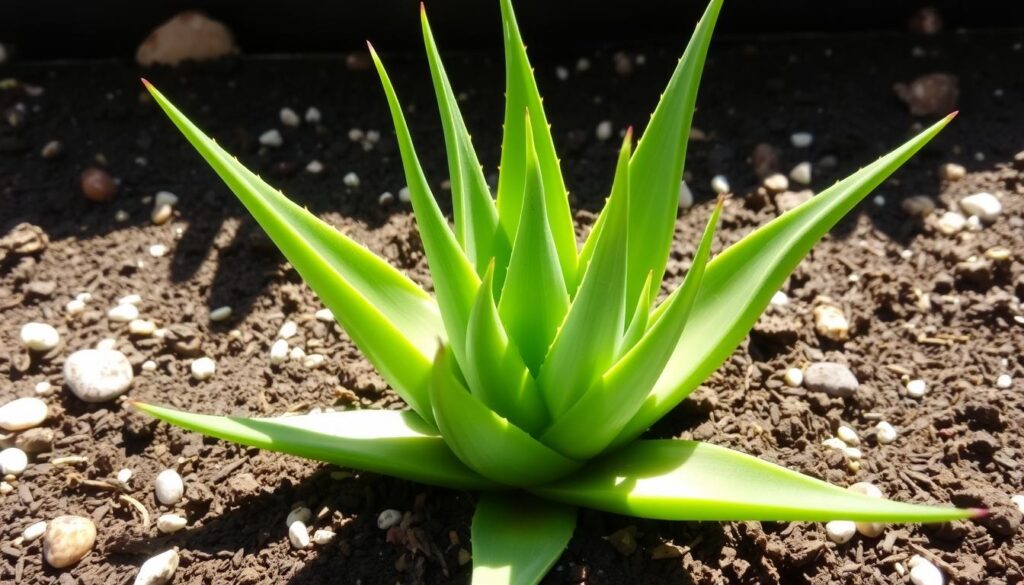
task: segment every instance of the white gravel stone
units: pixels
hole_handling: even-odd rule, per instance
[[[157,328],[155,323],[153,321],[140,319],[134,319],[129,324],[129,332],[134,335],[145,336],[151,336]]]
[[[921,398],[926,394],[928,390],[926,382],[920,379],[915,379],[907,381],[905,386],[909,397],[916,398]]]
[[[20,333],[20,338],[24,346],[32,351],[48,351],[56,347],[60,341],[60,334],[54,327],[46,323],[34,322],[29,322],[22,326]]]
[[[862,453],[860,449],[856,447],[847,446],[842,449],[843,454],[849,459],[855,461],[859,461],[862,457]]]
[[[171,192],[167,191],[160,191],[154,195],[154,208],[158,208],[164,206],[175,206],[179,201],[178,196]]]
[[[789,174],[789,178],[793,181],[802,185],[809,185],[812,180],[812,166],[810,162],[806,161],[797,164],[792,168]]]
[[[48,405],[42,400],[35,397],[23,397],[10,401],[0,407],[0,428],[9,431],[19,431],[35,427],[42,423],[48,417]]]
[[[130,305],[137,306],[142,303],[142,299],[141,295],[135,293],[123,296],[116,302],[119,304],[125,304]]]
[[[343,183],[346,187],[351,188],[357,188],[360,184],[360,180],[358,176],[355,172],[349,172],[344,175],[343,179]]]
[[[110,349],[86,349],[74,352],[65,361],[63,373],[67,386],[78,398],[86,402],[96,403],[109,401],[124,393],[131,384],[133,377],[132,367],[126,356],[120,352]]]
[[[140,367],[143,371],[147,372],[151,372],[156,371],[157,367],[157,363],[153,360],[147,360],[142,363]]]
[[[837,307],[829,305],[820,305],[814,308],[814,314],[815,328],[818,334],[834,341],[846,341],[849,337],[849,323],[843,311]]]
[[[168,247],[163,244],[153,244],[148,247],[148,254],[153,257],[159,258],[165,256],[168,251]]]
[[[789,187],[789,182],[785,175],[778,172],[767,177],[763,181],[763,186],[770,191],[777,193],[785,192]]]
[[[157,528],[161,533],[170,534],[181,530],[185,528],[187,524],[187,519],[177,514],[164,514],[159,517],[156,522]]]
[[[7,495],[14,491],[15,488],[10,484],[5,481],[0,481],[0,495]]]
[[[310,106],[312,107],[308,107],[304,115],[305,121],[311,124],[316,124],[320,122],[322,118],[321,112],[318,108]]]
[[[687,209],[693,206],[694,202],[694,198],[692,193],[685,181],[680,183],[679,200],[679,209]]]
[[[192,377],[198,381],[203,381],[212,377],[216,371],[216,364],[214,360],[208,357],[202,357],[196,359],[191,362],[190,367]]]
[[[886,198],[882,195],[878,194],[873,197],[873,202],[875,206],[880,207],[884,207],[886,203]]]
[[[117,472],[116,478],[117,482],[124,486],[128,486],[130,481],[133,476],[133,471],[128,468],[123,468]]]
[[[289,353],[289,359],[294,360],[301,360],[306,357],[306,353],[302,347],[296,346],[291,349]]]
[[[326,545],[333,541],[336,535],[332,530],[326,529],[319,529],[314,532],[312,540],[315,545]]]
[[[378,198],[378,204],[383,207],[383,206],[387,206],[394,202],[394,195],[390,192],[382,192]]]
[[[348,137],[350,141],[354,142],[358,142],[364,140],[365,134],[362,129],[356,128],[351,128],[348,132]]]
[[[330,309],[324,308],[316,311],[315,316],[316,319],[322,322],[332,323],[336,321],[333,313]]]
[[[403,515],[400,511],[393,509],[386,509],[380,513],[377,520],[378,527],[382,530],[386,530],[397,525],[401,522]]]
[[[45,532],[48,524],[44,521],[40,521],[30,525],[24,529],[21,535],[25,543],[31,542],[42,536]]]
[[[294,336],[295,336],[298,331],[298,325],[295,321],[287,320],[281,326],[276,336],[281,339],[289,339]]]
[[[174,549],[170,549],[164,552],[150,558],[141,566],[137,575],[134,581],[134,585],[163,585],[169,582],[172,578],[179,564],[179,553]]]
[[[996,388],[1003,389],[1009,389],[1012,385],[1012,377],[1008,374],[1002,374],[997,377],[995,384]]]
[[[595,130],[595,135],[598,140],[605,141],[611,138],[613,133],[613,126],[611,121],[608,120],[604,120],[599,122]]]
[[[813,142],[814,136],[809,132],[796,132],[791,135],[791,142],[794,147],[801,148],[808,148]]]
[[[86,305],[84,302],[77,299],[71,299],[65,306],[65,311],[68,315],[73,316],[78,315],[84,312]]]
[[[959,180],[966,176],[966,169],[961,165],[954,163],[947,163],[941,167],[941,173],[944,179],[951,182]]]
[[[874,498],[883,499],[885,497],[879,488],[872,484],[867,482],[859,482],[849,486],[847,490]],[[885,523],[860,522],[856,522],[856,528],[858,532],[864,536],[871,538],[877,537],[883,533],[885,529]]]
[[[565,81],[568,80],[570,73],[567,67],[562,66],[558,66],[555,70],[556,77],[561,81]]]
[[[37,383],[34,387],[34,391],[37,396],[47,396],[53,393],[54,388],[52,384],[48,380],[44,380]]]
[[[877,442],[881,444],[890,444],[894,442],[898,436],[897,430],[889,423],[885,421],[880,421],[875,426]]]
[[[154,225],[162,225],[168,221],[173,215],[173,207],[169,205],[163,205],[161,206],[155,207],[151,213],[151,220]]]
[[[591,66],[590,60],[584,57],[582,57],[577,60],[576,65],[576,70],[581,72],[589,70]]]
[[[379,142],[381,137],[381,133],[378,130],[370,129],[366,131],[365,139],[369,142],[375,144]]]
[[[325,363],[326,359],[322,354],[312,353],[314,354],[309,354],[302,358],[302,365],[307,369],[313,369],[317,368],[321,366]]]
[[[991,193],[984,192],[980,192],[963,198],[959,201],[960,208],[968,215],[978,216],[983,221],[987,223],[994,222],[1002,213],[1002,205],[1000,200]]]
[[[259,136],[259,142],[261,145],[273,147],[279,147],[283,145],[283,138],[280,132],[276,129],[272,129],[267,131],[266,131]]]
[[[324,165],[318,160],[312,160],[306,165],[305,170],[312,174],[317,174],[321,173],[324,169]]]
[[[28,458],[25,452],[15,447],[0,450],[0,476],[9,475],[17,476],[24,472],[28,465]]]
[[[773,295],[769,303],[776,306],[786,306],[789,304],[790,300],[787,294],[783,291],[776,291]]]
[[[279,111],[279,116],[281,123],[288,127],[295,127],[300,126],[301,120],[298,114],[292,109],[288,107],[284,107]]]
[[[859,386],[859,382],[854,374],[847,366],[833,362],[817,362],[807,367],[804,371],[804,386],[815,391],[821,391],[834,396],[845,397],[852,396]]]
[[[907,562],[910,569],[909,579],[913,585],[944,585],[945,581],[945,577],[941,570],[930,561],[919,555],[915,555]]]
[[[939,218],[936,224],[937,229],[943,234],[948,236],[953,235],[963,230],[966,225],[966,219],[962,214],[951,211],[947,211]]]
[[[842,451],[846,449],[847,445],[841,440],[836,437],[830,437],[822,441],[822,445],[829,448]]]
[[[287,340],[283,339],[277,339],[272,345],[270,349],[270,363],[273,365],[279,365],[283,363],[287,360],[289,353],[289,346]]]
[[[856,446],[860,445],[860,439],[855,430],[850,427],[845,425],[842,425],[837,428],[836,436],[845,443],[850,446]]]
[[[408,186],[403,186],[399,191],[398,197],[401,202],[405,203],[409,203],[411,200],[411,194]]]
[[[117,322],[129,322],[139,317],[140,313],[138,308],[133,304],[119,304],[107,311],[107,316],[110,321]]]
[[[837,544],[843,544],[850,541],[856,533],[856,525],[854,521],[839,520],[828,522],[825,527],[827,536],[831,541]]]
[[[1024,512],[1024,495],[1015,495],[1011,496],[1011,500],[1018,508],[1022,512]]]
[[[229,306],[222,306],[215,309],[210,312],[209,317],[210,321],[217,322],[224,321],[230,318],[233,312],[232,308]]]
[[[730,193],[730,185],[728,179],[723,175],[715,175],[711,180],[711,187],[715,193],[720,195]]]
[[[297,520],[288,525],[288,533],[289,539],[293,547],[297,549],[304,549],[310,547],[310,538],[306,524],[301,521]]]
[[[302,507],[297,507],[291,510],[288,514],[285,522],[286,526],[290,526],[297,521],[305,523],[309,522],[312,518],[312,512],[308,507],[300,506]]]
[[[803,369],[792,367],[787,370],[784,376],[784,380],[787,385],[794,388],[802,386],[804,379]]]
[[[184,488],[183,481],[179,473],[173,469],[165,469],[158,474],[154,481],[154,489],[157,500],[162,504],[172,506],[181,500],[184,492]]]
[[[47,527],[43,537],[43,557],[49,565],[58,569],[70,566],[78,562],[90,552],[96,540],[96,528],[91,519],[78,516],[65,515],[53,519],[47,523]]]
[[[117,340],[113,338],[105,338],[97,342],[95,349],[100,350],[112,350],[116,349],[117,344]]]

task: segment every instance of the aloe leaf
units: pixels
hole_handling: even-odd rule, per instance
[[[577,293],[562,326],[559,330],[543,364],[538,379],[549,413],[555,421],[575,402],[612,363],[619,340],[624,332],[625,306],[625,276],[627,260],[628,212],[630,201],[630,188],[628,166],[632,133],[628,131],[624,140],[619,158],[611,195],[606,206],[608,221],[596,246],[593,258],[583,276]]]
[[[568,291],[576,289],[577,254],[576,239],[566,191],[553,141],[538,89],[517,24],[510,0],[501,0],[506,68],[506,103],[497,202],[500,221],[511,241],[515,236],[521,215],[524,193],[526,138],[526,122],[522,113],[528,109],[532,113],[529,121],[533,134],[543,181],[547,215]]]
[[[579,468],[580,464],[555,452],[532,437],[526,432],[491,410],[478,398],[469,392],[457,378],[450,355],[445,346],[441,346],[435,359],[430,387],[430,397],[438,427],[452,451],[469,467],[487,478],[508,486],[520,486],[535,485],[553,480]]]
[[[612,441],[638,410],[672,354],[679,339],[685,330],[710,256],[714,233],[721,212],[723,200],[721,198],[711,216],[684,282],[664,303],[665,309],[661,316],[632,348],[611,368],[562,416],[557,419],[541,438],[542,442],[563,454],[576,459],[585,460],[600,454]],[[588,428],[588,433],[579,433],[580,428]]]
[[[638,436],[686,397],[732,353],[755,323],[775,292],[819,239],[861,200],[939,132],[953,118],[954,114],[938,122],[890,153],[760,228],[727,249],[709,263],[696,303],[700,310],[693,314],[665,370],[641,408],[616,440],[614,445],[621,445]]]
[[[496,489],[497,485],[468,468],[453,454],[436,430],[411,411],[351,411],[271,418],[228,417],[197,414],[159,406],[133,402],[133,406],[148,414],[171,424],[209,436],[245,445],[430,484],[459,489]]]
[[[569,308],[569,297],[552,236],[544,204],[544,187],[534,146],[532,130],[526,125],[526,164],[525,197],[506,277],[498,305],[498,309],[506,329],[518,348],[524,361],[534,375],[538,372],[550,345]],[[525,118],[531,117],[528,111]]]
[[[634,443],[610,455],[594,461],[572,476],[529,491],[542,497],[614,513],[652,519],[714,521],[749,520],[772,521],[826,521],[838,519],[877,522],[940,522],[966,518],[979,513],[973,510],[909,504],[861,495],[736,451],[700,442],[679,440],[643,440]]]
[[[616,359],[620,358],[625,352],[629,350],[640,340],[647,329],[650,317],[650,300],[651,296],[648,293],[652,284],[652,274],[649,272],[640,293],[637,298],[637,302],[631,317],[629,318],[627,328],[619,342],[616,352]]]
[[[498,229],[498,219],[497,210],[482,169],[439,54],[427,17],[425,7],[421,3],[421,23],[425,45],[440,112],[447,153],[453,200],[455,235],[479,274],[483,274],[491,258],[496,257],[500,258],[499,270],[503,270],[508,258],[509,244],[503,230]]]
[[[434,299],[391,265],[289,200],[250,171],[203,133],[151,84],[144,82],[155,101],[249,211],[303,278],[332,312],[356,344],[400,396],[428,421],[433,421],[426,388],[431,361],[440,339],[445,339],[444,327]]]
[[[535,382],[515,345],[509,338],[503,326],[494,300],[493,289],[494,265],[493,261],[484,277],[471,313],[467,336],[467,360],[462,368],[471,391],[489,407],[529,433],[537,432],[548,422],[544,405]]]
[[[463,252],[437,204],[420,165],[404,115],[393,86],[379,57],[373,47],[369,46],[371,56],[375,64],[385,92],[394,124],[412,203],[424,249],[433,279],[437,300],[450,344],[461,362],[465,357],[465,338],[469,315],[479,284],[479,278],[473,266]]]
[[[540,499],[521,493],[486,493],[481,496],[472,521],[471,536],[473,555],[472,585],[532,585],[539,583],[559,558],[567,545],[575,528],[577,512],[575,507]]]

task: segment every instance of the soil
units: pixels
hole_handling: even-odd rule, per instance
[[[383,96],[372,71],[347,69],[342,58],[240,58],[144,72],[125,62],[7,65],[0,75],[43,89],[41,96],[22,85],[0,91],[0,110],[25,104],[21,125],[0,124],[0,235],[27,221],[46,232],[49,244],[33,254],[10,253],[0,266],[0,402],[31,394],[37,381],[54,383],[47,426],[56,434],[53,452],[37,456],[0,505],[0,583],[127,584],[147,556],[174,545],[182,552],[175,583],[467,583],[473,496],[225,444],[140,417],[119,403],[85,405],[62,387],[61,366],[68,353],[112,337],[137,368],[131,398],[213,413],[271,415],[333,405],[394,408],[402,406],[342,332],[312,318],[321,306],[220,182],[143,93],[136,79],[143,73],[212,135],[287,193],[429,286],[425,263],[408,206],[379,206],[378,195],[404,185]],[[885,204],[868,199],[819,244],[784,287],[791,304],[771,308],[757,330],[703,386],[652,430],[650,435],[695,438],[738,449],[840,485],[871,480],[894,500],[990,507],[987,519],[936,526],[892,526],[880,537],[833,545],[819,523],[653,522],[588,511],[546,583],[906,583],[902,569],[914,553],[931,558],[956,584],[1024,581],[1024,534],[1011,495],[1024,493],[1021,430],[1024,426],[1024,340],[1020,301],[1024,296],[1024,171],[1013,155],[1023,148],[1024,81],[1009,65],[1020,62],[1022,33],[952,34],[927,38],[904,36],[721,41],[713,45],[705,76],[687,167],[697,206],[681,213],[666,285],[679,282],[711,205],[710,177],[723,172],[736,193],[725,212],[718,244],[731,243],[779,213],[771,199],[760,194],[748,158],[758,142],[776,146],[783,173],[803,159],[816,162],[813,188],[821,189],[901,142],[928,120],[910,117],[891,85],[937,70],[959,75],[961,117],[877,191]],[[595,124],[609,118],[617,128],[644,124],[685,41],[670,46],[629,48],[647,59],[627,77],[615,73],[611,49],[533,55],[582,231],[590,224],[608,189],[617,142],[594,139]],[[499,55],[458,54],[448,57],[450,73],[488,169],[497,164],[504,79]],[[425,62],[420,56],[384,55],[408,110],[428,176],[438,185],[448,175]],[[68,512],[90,516],[100,528],[97,546],[78,566],[59,572],[43,564],[39,542],[17,544],[24,526]],[[900,211],[903,198],[925,194],[952,210],[961,196],[983,190],[1003,195],[1004,215],[980,231],[947,236]],[[129,491],[154,518],[168,509],[153,498],[152,478],[168,466],[185,476],[187,530],[163,537],[117,494],[88,483],[134,469]],[[204,383],[190,380],[188,347],[173,349],[156,339],[133,337],[104,315],[117,299],[132,292],[142,295],[141,312],[217,360],[217,375]],[[784,386],[783,371],[825,358],[849,364],[862,383],[854,398],[842,399]],[[268,347],[286,318],[299,322],[297,341],[329,358],[320,369],[269,366]],[[283,518],[300,501],[339,534],[332,545],[294,551]],[[852,339],[842,344],[816,336],[811,311],[826,295],[845,311],[852,325]],[[17,341],[20,325],[38,319],[58,326],[63,343],[45,356],[29,356]],[[106,168],[121,184],[110,203],[89,202],[79,193],[79,174],[94,164]],[[820,445],[843,422],[864,438],[860,471],[850,471],[842,456]],[[277,116],[282,106],[320,108],[322,123],[282,129]],[[170,222],[153,226],[151,197],[164,189],[181,197]],[[351,127],[380,130],[382,140],[369,151],[346,137]],[[377,514],[388,507],[408,513],[400,530],[377,529]],[[83,290],[94,296],[83,316],[67,319],[62,306]],[[878,445],[870,429],[883,418],[901,433],[894,444]],[[586,56],[594,66],[561,83],[554,69]],[[930,391],[917,401],[902,391],[902,376],[925,379]],[[937,170],[945,162],[960,162],[969,172],[957,182],[942,181]],[[273,126],[283,130],[282,148],[260,148],[258,135]],[[795,131],[813,131],[813,145],[796,150],[788,138]],[[208,311],[227,304],[235,311],[228,322],[209,323]],[[64,144],[61,156],[44,160],[39,151],[52,139]],[[997,245],[1011,250],[1009,260],[987,260],[985,253]],[[343,188],[342,177],[351,170],[362,179],[358,188]],[[326,167],[318,176],[302,170],[314,158]],[[1001,373],[1013,376],[1012,388],[995,388]],[[153,243],[169,247],[165,257],[149,256]],[[83,456],[84,463],[57,465],[63,456]],[[146,359],[156,360],[156,372],[140,371]]]

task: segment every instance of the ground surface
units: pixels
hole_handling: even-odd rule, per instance
[[[1019,322],[1024,248],[1024,176],[1012,157],[1023,148],[1024,78],[1011,73],[1022,35],[1005,33],[921,39],[907,36],[719,43],[712,48],[695,124],[708,138],[691,142],[687,168],[699,203],[681,216],[668,280],[679,281],[709,209],[711,175],[726,173],[737,195],[725,212],[719,244],[731,242],[778,214],[774,204],[754,192],[758,181],[746,160],[757,142],[778,147],[784,172],[799,161],[836,157],[834,169],[817,165],[813,188],[823,188],[907,138],[919,123],[893,95],[891,84],[938,70],[960,75],[962,116],[880,190],[885,205],[867,200],[820,245],[784,288],[791,300],[703,386],[651,432],[657,435],[691,437],[739,449],[841,485],[870,480],[898,500],[992,507],[988,520],[937,527],[893,526],[880,538],[833,545],[820,524],[650,522],[584,511],[574,538],[547,583],[905,583],[896,566],[915,554],[927,555],[958,583],[1020,582],[1024,576],[1024,533],[1010,496],[1024,491],[1021,430],[1024,419],[1024,326]],[[33,393],[35,383],[49,379],[60,391],[48,398],[57,439],[53,454],[37,457],[0,506],[0,583],[127,583],[146,556],[172,545],[182,549],[176,583],[465,583],[473,496],[365,474],[344,478],[327,466],[230,445],[145,420],[119,404],[85,405],[62,388],[61,363],[70,352],[112,336],[137,367],[132,398],[215,413],[277,414],[333,405],[388,406],[397,402],[342,332],[311,317],[321,307],[230,195],[141,91],[135,66],[104,62],[96,65],[14,65],[0,73],[45,89],[35,98],[17,88],[0,90],[0,106],[27,105],[25,123],[0,135],[0,235],[25,220],[45,229],[51,244],[39,254],[5,260],[0,271],[0,402]],[[378,194],[404,185],[382,93],[372,72],[347,70],[342,60],[243,60],[145,73],[193,119],[290,195],[426,283],[425,264],[407,207],[377,205]],[[534,57],[581,226],[589,224],[609,185],[616,142],[594,140],[595,124],[609,118],[617,128],[644,124],[684,42],[663,50],[645,49],[646,62],[626,78],[614,73],[610,51]],[[449,70],[488,168],[497,164],[502,88],[501,62],[480,56],[452,56]],[[113,493],[76,482],[76,478],[106,479],[125,466],[135,471],[130,492],[155,516],[164,511],[150,489],[156,472],[173,465],[185,476],[188,530],[163,538]],[[64,513],[90,515],[100,527],[97,547],[80,565],[61,573],[43,565],[38,542],[20,548],[13,543],[26,525]],[[397,55],[387,59],[410,116],[428,174],[436,186],[447,176],[425,62]],[[900,211],[902,198],[923,193],[952,209],[959,197],[982,189],[1001,194],[1006,211],[995,224],[977,233],[946,236]],[[218,372],[210,382],[190,381],[188,360],[157,340],[134,338],[104,316],[117,297],[140,293],[143,316],[197,337],[202,351],[216,359]],[[782,372],[823,357],[849,363],[863,384],[854,398],[844,400],[783,386]],[[283,517],[301,500],[340,534],[335,544],[296,553],[289,545]],[[268,349],[285,318],[300,323],[296,342],[329,357],[321,369],[269,366]],[[816,336],[810,310],[822,294],[832,298],[851,318],[853,338],[843,345]],[[108,205],[84,201],[77,188],[78,174],[101,156],[122,192]],[[322,124],[285,130],[283,147],[261,152],[256,137],[278,123],[280,107],[321,109]],[[56,324],[64,341],[51,355],[29,359],[17,340],[19,326],[34,319]],[[859,473],[849,472],[841,455],[820,445],[843,422],[862,432],[864,457]],[[374,520],[385,507],[409,512],[414,539],[390,544]],[[147,198],[164,189],[181,197],[172,222],[154,227]],[[996,246],[1008,247],[1013,259],[992,263],[973,279],[955,266]],[[346,138],[350,127],[380,130],[382,141],[370,152]],[[85,316],[66,320],[62,306],[82,290],[94,295]],[[903,374],[928,380],[930,392],[920,401],[906,397],[900,381]],[[870,430],[881,417],[901,431],[895,444],[879,446]],[[589,56],[593,68],[560,83],[554,68]],[[969,169],[961,182],[942,182],[936,168],[957,161]],[[631,526],[639,545],[627,555],[611,545]],[[788,135],[801,129],[815,133],[810,149],[793,149]],[[681,556],[652,561],[652,551],[665,541],[680,546]],[[226,304],[235,310],[228,323],[210,324],[208,310]],[[39,149],[55,138],[65,145],[62,157],[43,161]],[[84,455],[83,465],[55,466],[51,457]],[[357,172],[362,184],[346,191],[341,176]],[[325,164],[320,176],[301,170],[313,158]],[[1014,376],[1011,389],[994,387],[1002,372]],[[162,259],[147,254],[152,243],[170,248]],[[138,370],[146,358],[158,362],[155,373]]]

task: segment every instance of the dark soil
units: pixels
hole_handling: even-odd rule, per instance
[[[939,70],[960,76],[960,116],[940,137],[879,189],[884,206],[869,198],[819,245],[784,288],[790,297],[704,386],[651,431],[653,435],[690,437],[732,447],[842,485],[871,480],[894,500],[991,507],[989,518],[940,526],[893,526],[879,539],[856,538],[840,547],[827,541],[821,523],[655,523],[584,510],[570,545],[546,583],[906,583],[896,567],[915,553],[930,557],[956,583],[1020,582],[1024,577],[1024,537],[1011,495],[1023,493],[1024,340],[1020,301],[1024,293],[1024,171],[1012,161],[1024,145],[1024,82],[1020,32],[919,38],[903,36],[719,42],[712,47],[695,124],[708,138],[691,141],[687,171],[699,204],[680,216],[668,281],[680,280],[709,209],[711,175],[725,173],[737,194],[725,211],[719,244],[729,243],[778,214],[771,199],[760,195],[748,158],[757,142],[776,146],[784,173],[800,160],[816,161],[813,188],[820,189],[898,144],[928,120],[913,119],[892,93],[892,83]],[[399,402],[341,331],[312,318],[321,306],[228,192],[141,90],[136,66],[106,62],[90,64],[14,64],[0,74],[45,90],[33,97],[21,86],[0,90],[1,109],[26,105],[21,126],[0,123],[0,235],[27,221],[47,232],[50,245],[33,255],[9,255],[0,268],[0,402],[33,393],[34,383],[49,379],[59,390],[49,401],[55,452],[38,456],[0,504],[0,583],[127,583],[146,556],[172,545],[182,550],[175,583],[467,583],[473,494],[431,488],[222,443],[145,419],[119,404],[85,405],[61,387],[64,356],[112,336],[137,367],[131,398],[208,412],[271,415],[329,406],[389,407]],[[380,207],[377,195],[404,185],[383,96],[373,72],[347,70],[342,59],[241,59],[144,73],[200,125],[291,196],[427,284],[427,270],[407,206]],[[642,49],[647,61],[626,78],[613,72],[612,50],[534,58],[581,227],[590,224],[608,189],[617,142],[593,139],[596,123],[608,117],[618,128],[645,123],[685,41],[674,47]],[[500,56],[454,55],[447,61],[466,116],[489,169],[497,163],[503,84]],[[428,175],[437,186],[448,174],[424,59],[396,55],[386,58],[409,113]],[[100,528],[96,549],[74,568],[59,572],[43,565],[38,541],[21,547],[14,542],[26,525],[69,512],[91,516]],[[951,209],[959,197],[982,189],[1003,195],[1004,215],[980,232],[946,236],[900,211],[901,199],[924,193]],[[166,511],[153,497],[152,479],[162,468],[177,467],[185,478],[187,530],[162,537],[114,493],[80,482],[113,477],[124,466],[135,470],[130,492],[155,517]],[[187,358],[154,339],[134,338],[104,315],[117,297],[141,293],[143,316],[197,337],[202,351],[216,359],[218,372],[210,382],[191,382]],[[784,386],[781,373],[824,357],[849,364],[863,384],[855,397],[843,400]],[[297,340],[329,357],[323,368],[269,367],[268,347],[285,318],[300,322]],[[340,535],[333,545],[296,552],[289,544],[283,517],[301,500]],[[810,310],[826,295],[848,312],[854,336],[843,345],[815,336]],[[63,345],[45,357],[28,357],[17,340],[19,326],[35,319],[57,325]],[[120,192],[110,204],[89,203],[78,190],[79,173],[91,165],[105,166],[120,182]],[[864,436],[862,468],[852,473],[840,455],[819,445],[843,422]],[[160,227],[150,223],[151,197],[163,189],[180,196],[174,219]],[[311,104],[324,112],[321,125],[282,128],[277,113],[285,105],[302,113]],[[1012,258],[968,270],[957,265],[998,245],[1010,249]],[[387,507],[409,512],[403,530],[386,533],[376,527],[376,515]],[[369,152],[346,137],[351,127],[380,130],[382,141]],[[82,290],[94,295],[84,316],[67,320],[62,306]],[[931,391],[920,401],[904,396],[901,375],[927,379]],[[895,444],[878,446],[870,430],[882,418],[901,431]],[[560,83],[554,68],[589,56],[594,67]],[[969,174],[955,184],[941,181],[936,169],[945,162],[961,162]],[[284,147],[261,151],[256,138],[272,126],[283,130]],[[793,149],[788,135],[801,129],[815,133],[810,149]],[[206,313],[225,304],[235,308],[230,322],[211,325]],[[47,161],[39,153],[50,139],[63,142],[63,155]],[[86,464],[53,465],[52,457],[84,455]],[[675,557],[652,560],[663,543],[677,544]],[[170,248],[166,257],[152,258],[146,249],[161,242]],[[357,172],[362,185],[346,190],[341,176]],[[621,547],[623,531],[636,531],[637,547]],[[302,170],[312,158],[325,164],[320,176]],[[1014,376],[1011,389],[994,387],[1000,373]],[[155,373],[137,369],[146,358],[158,362]]]

